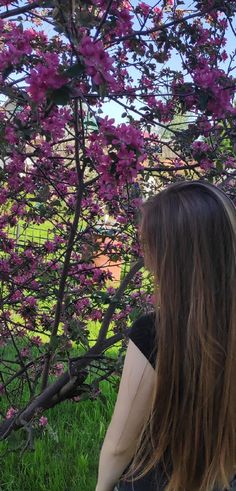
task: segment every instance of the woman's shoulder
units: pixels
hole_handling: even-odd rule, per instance
[[[157,347],[156,336],[156,319],[157,315],[155,311],[151,311],[149,312],[140,314],[136,320],[132,324],[128,332],[128,336],[136,345],[151,363],[153,367],[155,366],[156,352]]]
[[[133,322],[130,328],[130,332],[136,330],[144,328],[151,328],[151,329],[155,328],[157,314],[156,313],[153,309],[152,311],[146,312],[141,313]]]

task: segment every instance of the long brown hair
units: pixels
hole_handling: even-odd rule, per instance
[[[230,480],[236,471],[236,211],[233,202],[216,186],[205,181],[182,181],[170,185],[141,205],[140,239],[143,248],[145,265],[153,274],[155,291],[159,290],[156,299],[156,336],[157,342],[156,379],[150,415],[143,427],[132,464],[122,478],[135,481],[143,476],[157,464],[161,463],[168,477],[165,491],[212,491],[215,487],[228,488]]]

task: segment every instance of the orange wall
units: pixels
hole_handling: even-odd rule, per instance
[[[101,254],[96,259],[95,257],[93,261],[96,266],[96,267],[100,267],[106,271],[110,271],[112,273],[114,280],[114,282],[118,282],[120,281],[121,273],[121,265],[117,265],[116,263],[120,263],[122,261],[118,260],[117,262],[113,261],[109,261],[109,257],[105,255]],[[100,251],[101,252],[103,248],[111,239],[107,236],[101,246]],[[113,245],[115,246],[116,242],[117,241],[113,241]]]

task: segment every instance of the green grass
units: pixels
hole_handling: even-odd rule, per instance
[[[47,411],[48,423],[56,433],[58,438],[52,438],[47,430],[44,430],[45,434],[35,443],[35,452],[27,452],[20,458],[18,452],[10,453],[0,459],[1,468],[0,473],[0,491],[80,491],[95,491],[100,448],[113,411],[117,392],[106,382],[101,382],[102,390],[106,397],[106,406],[99,400],[93,401],[89,400],[78,403],[67,401]],[[4,441],[0,446],[2,456],[6,445]]]
[[[77,403],[70,400],[64,402],[43,413],[48,419],[48,424],[40,435],[35,438],[35,452],[26,451],[21,457],[19,450],[13,452],[8,450],[8,445],[6,441],[0,442],[0,491],[83,491],[95,491],[100,449],[114,409],[117,391],[108,381],[101,381],[100,388],[105,397],[105,403],[98,399],[81,401]],[[21,441],[21,430],[12,434],[11,441],[15,444]],[[86,384],[93,380],[94,375],[89,375],[86,380]],[[4,400],[5,404],[1,404],[1,409],[6,410],[8,406]],[[119,384],[119,378],[115,376],[115,382]],[[112,348],[113,356],[116,349]]]

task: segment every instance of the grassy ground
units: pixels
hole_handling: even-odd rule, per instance
[[[57,434],[51,437],[48,428],[41,439],[36,441],[35,452],[31,453],[27,452],[20,458],[17,452],[4,455],[5,443],[0,443],[1,458],[0,463],[0,491],[95,491],[100,447],[104,438],[106,430],[111,418],[116,398],[116,391],[106,382],[101,382],[102,392],[106,395],[106,406],[99,400],[93,401],[89,400],[78,403],[67,401],[52,409],[47,411],[48,422],[53,431]]]
[[[35,452],[26,451],[20,458],[19,450],[9,451],[6,441],[0,443],[0,491],[91,491],[95,490],[100,449],[109,423],[112,415],[118,390],[109,383],[104,381],[100,383],[100,388],[105,396],[105,403],[98,399],[94,400],[86,400],[79,403],[68,400],[44,413],[48,420],[48,424],[41,435],[35,441]],[[17,446],[21,438],[20,431],[12,435],[12,442]],[[117,348],[113,347],[108,354],[114,357]],[[1,410],[5,411],[8,407],[2,400]],[[94,375],[90,375],[85,382],[89,383]],[[116,377],[117,385],[119,382],[118,376]]]

